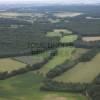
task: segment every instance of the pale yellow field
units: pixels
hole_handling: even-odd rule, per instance
[[[13,60],[9,58],[5,59],[0,59],[0,72],[5,72],[6,71],[10,72],[14,70],[21,69],[19,68],[23,68],[27,65],[26,64]]]
[[[92,41],[96,41],[100,40],[100,36],[96,36],[92,37],[83,37],[82,40],[87,42]]]

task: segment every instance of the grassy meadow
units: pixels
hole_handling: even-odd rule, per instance
[[[55,29],[54,32],[62,33],[66,35],[68,34],[72,34],[72,31],[71,31],[67,29]]]
[[[75,42],[73,41],[77,40],[77,35],[68,35],[63,37],[62,37],[60,41],[62,43],[66,43]]]
[[[0,72],[5,72],[6,71],[10,72],[14,70],[21,69],[19,68],[23,68],[27,65],[21,62],[19,62],[9,58],[4,59],[6,58],[3,59],[0,59]]]
[[[67,35],[72,34],[72,31],[71,31],[67,29],[55,29],[51,32],[47,32],[46,36],[49,37],[62,37],[63,35]]]
[[[62,35],[58,32],[47,32],[46,36],[49,37],[61,37]]]
[[[75,49],[74,47],[60,47],[62,48],[58,48],[58,52],[56,56],[52,59],[38,71],[44,75],[50,70],[54,68],[59,65],[63,64],[66,60],[70,60],[72,57],[72,55]]]
[[[75,67],[64,73],[60,76],[55,78],[54,80],[59,81],[65,82],[80,83],[90,83],[97,77],[100,72],[100,54],[96,55],[91,61],[87,62],[82,62],[75,66]]]
[[[40,75],[32,73],[34,72],[30,72],[22,75],[17,76],[4,80],[0,80],[0,100],[52,100],[50,99],[55,100],[87,100],[87,98],[86,97],[81,95],[82,94],[74,94],[66,93],[52,92],[48,92],[40,91],[40,86],[42,85],[41,83],[43,79],[44,78]]]

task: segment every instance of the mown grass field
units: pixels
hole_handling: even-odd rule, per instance
[[[77,40],[78,36],[77,38],[77,35],[68,35],[63,37],[62,37],[60,41],[62,43],[66,43],[75,42],[73,41]]]
[[[66,60],[70,60],[72,57],[73,53],[75,49],[74,47],[63,47],[65,48],[61,47],[62,48],[58,48],[58,52],[56,56],[52,59],[38,71],[44,75],[50,70],[54,68],[58,65],[59,65],[63,64]]]
[[[100,75],[100,54],[98,54],[98,55],[94,57],[91,61],[83,63],[84,62],[80,63],[73,68],[66,72],[60,76],[54,79],[54,80],[59,81],[65,82],[80,83],[91,83],[98,75],[99,73]]]
[[[44,62],[44,59],[48,58],[50,55],[50,51],[46,52],[40,54],[29,56],[24,56],[12,58],[20,62],[22,62],[26,64],[31,65],[42,62],[43,60]]]
[[[9,58],[5,59],[0,59],[0,72],[5,72],[6,71],[10,72],[14,70],[21,69],[19,68],[23,68],[27,65],[26,64],[19,62]]]
[[[50,99],[55,100],[86,100],[88,99],[80,94],[73,94],[67,93],[51,92],[46,92],[40,91],[41,81],[42,83],[43,77],[40,75],[32,73],[34,72],[30,72],[22,75],[17,76],[4,80],[0,80],[0,100],[52,100]]]

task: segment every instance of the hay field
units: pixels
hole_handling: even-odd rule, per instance
[[[98,75],[99,73],[100,75],[100,54],[98,54],[98,55],[94,57],[91,61],[87,62],[82,63],[84,62],[82,62],[75,66],[75,67],[64,73],[60,76],[54,79],[57,81],[67,82],[78,83],[91,83]]]
[[[14,70],[21,69],[19,68],[23,68],[27,65],[26,64],[13,60],[9,58],[5,59],[0,59],[0,72],[5,72],[6,71],[10,72]]]

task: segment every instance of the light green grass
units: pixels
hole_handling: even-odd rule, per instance
[[[19,68],[23,68],[27,65],[26,64],[13,60],[9,58],[5,59],[0,59],[0,72],[5,72],[6,71],[10,72],[14,70],[21,69]]]
[[[62,35],[65,35],[72,34],[72,31],[65,29],[55,29],[51,32],[47,32],[46,36],[49,37],[62,37]]]
[[[55,100],[86,100],[88,99],[80,94],[73,94],[67,93],[51,92],[46,92],[40,91],[41,81],[42,83],[43,77],[41,75],[33,74],[33,72],[31,72],[18,76],[16,76],[12,78],[10,78],[6,80],[1,80],[0,83],[0,100],[52,100],[50,99]],[[61,99],[62,98],[64,99]]]
[[[65,48],[61,47],[63,48],[58,48],[58,52],[56,56],[45,65],[39,70],[40,73],[44,73],[42,74],[44,75],[50,70],[54,68],[58,65],[60,65],[66,61],[67,60],[71,59],[72,55],[72,52],[76,49],[73,47],[63,47]]]
[[[69,34],[73,34],[71,33],[73,32],[67,29],[55,29],[54,32],[56,32],[61,33],[61,32],[65,35]]]
[[[58,32],[49,32],[45,35],[48,37],[61,37],[62,35]]]
[[[63,37],[62,37],[60,41],[62,43],[66,43],[75,42],[73,41],[77,40],[78,36],[77,38],[77,35],[68,35]]]
[[[50,18],[47,20],[51,23],[58,23],[62,20],[58,19],[54,19]]]
[[[85,63],[81,62],[83,63],[80,63],[73,68],[66,72],[60,76],[54,79],[57,81],[68,82],[79,83],[77,82],[84,83],[91,83],[98,75],[99,73],[100,75],[100,54],[98,54],[98,55],[91,60],[91,61]]]

